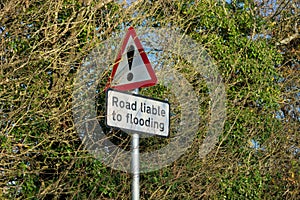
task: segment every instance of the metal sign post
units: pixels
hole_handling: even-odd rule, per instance
[[[133,176],[132,185],[132,200],[139,200],[140,198],[140,194],[139,177],[139,173],[140,173],[139,169],[140,165],[139,151],[139,134],[137,133],[133,133],[132,136],[131,152],[132,156],[131,164],[132,178]],[[138,95],[139,89],[135,89],[133,93]]]
[[[140,200],[140,188],[139,184],[140,166],[139,138],[142,133],[146,134],[155,135],[163,137],[169,137],[170,127],[170,104],[166,101],[138,95],[140,89],[135,89],[132,93],[117,91],[119,90],[108,89],[106,92],[106,125],[110,127],[114,127],[119,128],[124,131],[130,131],[132,137],[131,146],[131,155],[130,170],[132,174],[133,181],[132,182],[132,200]]]
[[[138,97],[139,89],[137,88],[153,86],[157,83],[157,78],[149,60],[138,38],[134,29],[130,27],[127,32],[123,41],[112,71],[110,79],[107,85],[107,117],[106,122],[108,126],[120,128],[124,130],[132,131],[131,154],[131,172],[133,177],[132,186],[132,200],[140,200],[140,188],[139,184],[140,166],[139,143],[139,132],[168,137],[169,133],[169,119],[170,117],[169,106],[168,102],[158,101],[150,98]],[[132,95],[130,95],[111,90],[111,88],[119,90],[134,90]]]

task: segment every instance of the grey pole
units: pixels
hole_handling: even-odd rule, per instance
[[[140,198],[140,190],[139,181],[139,177],[140,169],[139,171],[140,166],[139,159],[140,161],[139,154],[139,135],[138,133],[134,133],[132,134],[131,155],[132,155],[131,168],[133,180],[132,185],[132,200],[139,200]],[[139,92],[139,89],[135,89],[133,93],[136,94],[140,93]]]

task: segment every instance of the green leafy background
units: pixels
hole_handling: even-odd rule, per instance
[[[141,0],[128,5],[111,1],[83,0],[79,1],[69,0],[5,0],[0,2],[0,149],[0,199],[131,199],[131,175],[105,166],[85,150],[74,127],[72,115],[72,96],[73,82],[85,56],[115,32],[124,32],[129,26],[160,27],[178,27],[179,31],[191,37],[204,47],[213,60],[223,78],[227,96],[227,117],[224,129],[215,148],[203,159],[199,159],[199,148],[205,136],[206,124],[202,123],[191,147],[182,157],[167,167],[155,172],[141,174],[141,199],[299,199],[300,178],[299,81],[299,37],[294,38],[285,45],[282,41],[299,32],[299,3],[295,1],[263,1],[247,0],[243,1]],[[195,92],[206,100],[200,106],[199,115],[209,121],[209,98],[205,81],[195,74],[192,66],[180,59],[174,66],[193,86]],[[166,88],[159,85],[152,88],[141,90],[143,94],[158,98],[164,98],[170,94]],[[141,143],[141,148],[147,149],[148,146],[159,145],[161,139]],[[106,103],[100,97],[99,104]],[[180,112],[178,108],[174,107],[174,112]],[[121,135],[118,140],[126,140]]]

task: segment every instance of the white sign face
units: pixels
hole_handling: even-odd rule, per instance
[[[108,126],[120,128],[126,130],[151,134],[165,137],[169,136],[170,118],[170,107],[168,102],[159,100],[151,99],[147,97],[131,94],[109,89],[106,95],[106,123]]]
[[[135,44],[133,39],[130,35],[128,42],[125,48],[126,50],[122,56],[112,82],[113,87],[114,86],[123,85],[133,83],[141,82],[149,80],[151,80],[151,77],[145,64],[140,54],[138,49]],[[132,53],[131,57],[127,55],[131,52],[133,52]],[[130,63],[129,61],[130,57],[132,59]]]

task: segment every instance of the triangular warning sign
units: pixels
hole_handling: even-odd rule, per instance
[[[124,39],[120,50],[117,56],[108,85],[108,87],[114,88],[118,90],[130,90],[142,87],[152,86],[157,83],[157,78],[148,58],[144,50],[140,41],[139,40],[133,27],[130,27],[127,32]]]

